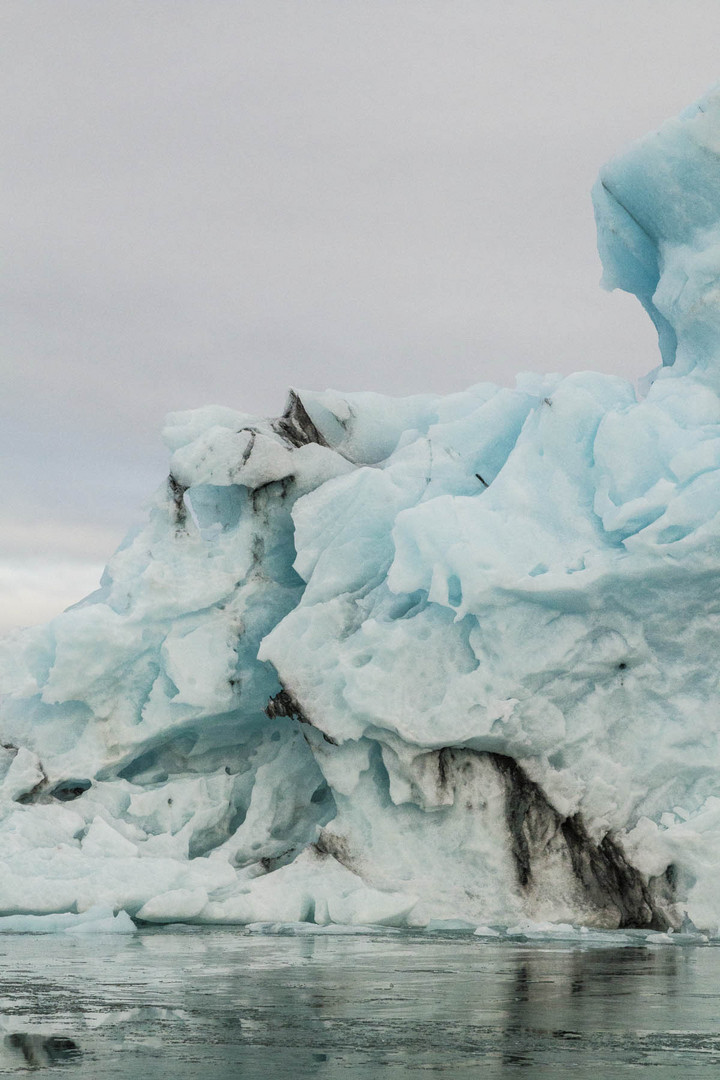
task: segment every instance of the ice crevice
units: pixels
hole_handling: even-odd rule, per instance
[[[15,633],[0,647],[0,919],[42,919],[67,933],[88,925],[127,930],[129,921],[296,926],[574,925],[664,932],[687,924],[715,934],[720,922],[720,346],[720,92],[716,91],[603,168],[594,195],[605,284],[635,293],[657,327],[662,362],[638,391],[624,378],[594,373],[519,376],[512,388],[482,382],[460,393],[392,398],[379,394],[292,390],[282,416],[269,420],[217,405],[169,415],[164,433],[171,461],[145,517],[110,559],[99,590],[46,625]]]

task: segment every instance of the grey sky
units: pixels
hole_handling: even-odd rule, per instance
[[[601,291],[589,191],[602,162],[677,111],[720,78],[718,0],[518,0],[514,2],[396,0],[91,0],[2,0],[1,9],[5,245],[1,397],[4,489],[0,512],[0,628],[48,617],[92,587],[99,569],[166,470],[159,432],[165,412],[217,401],[249,411],[276,413],[289,385],[404,392],[456,390],[479,380],[510,381],[518,370],[600,369],[636,377],[657,364],[654,332],[636,300]]]

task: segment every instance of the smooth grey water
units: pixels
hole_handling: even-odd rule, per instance
[[[523,1077],[527,1080],[591,1076],[596,1080],[646,1076],[675,1080],[720,1076],[720,947],[641,946],[589,948],[576,945],[485,942],[467,935],[390,934],[358,937],[265,936],[234,930],[145,931],[130,937],[0,936],[0,1076],[44,1069],[63,1078],[232,1078],[384,1080],[440,1074],[446,1077]]]

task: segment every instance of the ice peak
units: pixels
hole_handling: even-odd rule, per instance
[[[598,234],[598,246],[604,269],[603,284],[610,289],[618,287],[635,294],[647,310],[657,329],[663,365],[675,365],[676,374],[693,373],[720,386],[720,89],[716,87],[702,99],[603,167],[593,192]]]

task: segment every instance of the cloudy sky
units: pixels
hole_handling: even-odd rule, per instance
[[[95,587],[102,565],[166,472],[159,432],[165,412],[217,402],[264,414],[281,411],[287,386],[378,390],[393,394],[455,390],[482,379],[510,383],[518,370],[600,369],[637,377],[657,364],[654,331],[634,298],[601,291],[589,192],[600,164],[720,80],[720,3],[712,0],[118,0],[1,0],[4,243],[1,371],[0,629],[44,620]]]

